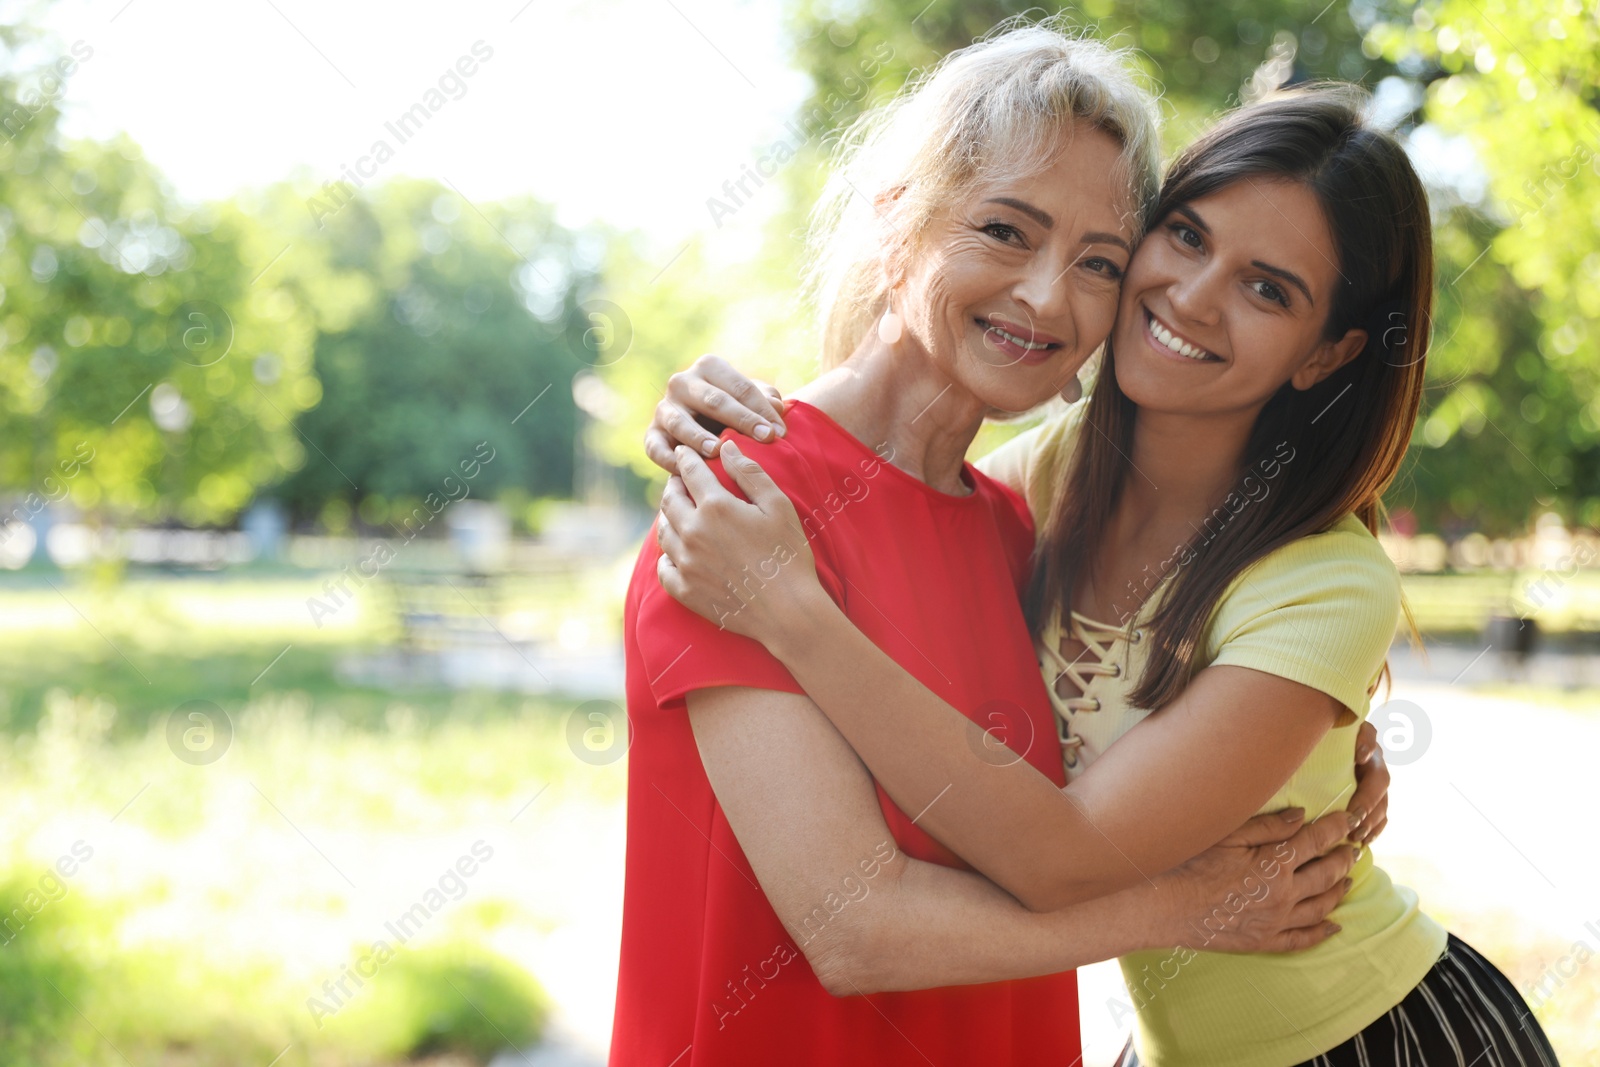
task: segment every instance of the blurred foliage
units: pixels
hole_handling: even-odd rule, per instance
[[[280,284],[316,310],[315,366],[321,382],[321,401],[298,420],[313,454],[276,491],[300,517],[315,515],[330,497],[373,502],[367,513],[381,526],[385,511],[404,512],[429,493],[448,495],[443,479],[463,480],[462,461],[471,461],[484,441],[494,454],[468,482],[472,497],[491,497],[514,487],[536,496],[568,496],[573,491],[573,439],[578,421],[570,381],[584,366],[578,301],[593,285],[604,245],[596,236],[571,234],[556,227],[549,208],[527,201],[474,206],[436,182],[398,179],[341,206],[317,225],[305,200],[287,184],[271,187],[252,212],[287,251],[273,272]]]
[[[67,143],[58,134],[53,72],[86,58],[87,43],[41,47],[22,18],[0,33],[0,412],[0,484],[23,519],[64,498],[98,521],[228,522],[258,494],[282,496],[297,519],[383,528],[447,485],[483,441],[495,454],[471,481],[471,496],[499,496],[523,519],[536,513],[529,501],[587,493],[606,478],[601,461],[654,479],[637,437],[672,372],[711,350],[790,390],[815,372],[816,331],[797,294],[805,225],[839,130],[941,58],[1015,15],[1048,13],[1013,0],[789,0],[785,15],[795,63],[813,83],[797,112],[751,151],[779,163],[770,180],[708,198],[709,223],[677,248],[653,249],[642,235],[563,229],[549,207],[525,200],[475,206],[436,182],[397,179],[362,191],[329,185],[307,198],[304,177],[203,207],[181,203],[131,140]],[[1439,295],[1427,397],[1410,456],[1389,500],[1405,523],[1441,532],[1517,533],[1542,509],[1600,526],[1600,379],[1594,335],[1600,300],[1600,15],[1589,0],[1518,6],[1507,0],[1269,0],[1247,11],[1180,0],[1093,0],[1070,13],[1081,30],[1132,50],[1160,99],[1168,152],[1181,148],[1217,113],[1280,83],[1336,77],[1365,83],[1426,174],[1435,208]],[[766,198],[758,248],[740,250],[723,224],[758,196]]]
[[[505,960],[465,941],[411,950],[403,950],[379,972],[382,980],[373,982],[372,996],[355,1002],[347,1017],[342,1011],[329,1025],[330,1038],[349,1040],[369,1056],[407,1060],[440,1053],[464,1053],[479,1063],[489,1063],[501,1050],[529,1048],[541,1037],[549,1011],[544,992],[530,976]]]
[[[601,365],[599,371],[612,393],[612,407],[604,421],[592,426],[595,448],[608,462],[630,468],[645,480],[665,478],[643,455],[640,438],[666,388],[668,377],[705,352],[722,352],[738,360],[738,365],[752,375],[774,380],[800,369],[803,373],[787,384],[801,385],[815,360],[805,343],[805,329],[795,322],[799,309],[794,300],[794,260],[766,251],[755,268],[719,269],[708,264],[697,239],[664,265],[645,261],[634,247],[615,248],[607,265],[607,282],[632,324],[631,348]]]
[[[1368,43],[1427,85],[1423,116],[1438,132],[1421,156],[1467,157],[1454,187],[1436,193],[1441,295],[1430,399],[1411,454],[1413,487],[1405,492],[1425,526],[1449,532],[1471,527],[1495,533],[1522,529],[1535,509],[1550,507],[1568,520],[1600,526],[1600,363],[1595,325],[1600,318],[1600,7],[1579,0],[1524,6],[1497,0],[1443,0],[1418,6],[1372,27]]]
[[[29,916],[0,953],[0,1062],[45,1067],[110,1067],[130,1061],[226,1067],[244,1062],[273,1063],[291,1047],[296,1051],[280,1062],[336,1067],[410,1062],[427,1056],[456,1056],[482,1065],[504,1050],[523,1050],[539,1042],[549,1013],[548,997],[538,983],[517,965],[462,937],[400,950],[347,1003],[316,1025],[304,1004],[306,983],[290,977],[279,960],[234,960],[221,969],[188,947],[119,938],[118,929],[156,902],[92,898],[71,879],[54,879],[34,861],[21,857],[0,876],[0,900]]]
[[[97,520],[227,523],[262,490],[286,499],[297,518],[320,515],[332,502],[383,525],[386,512],[408,511],[429,494],[458,495],[463,462],[494,454],[470,479],[471,496],[566,497],[574,491],[573,441],[579,419],[570,382],[597,358],[583,306],[605,254],[604,237],[563,230],[548,207],[526,200],[475,206],[439,183],[396,180],[366,191],[330,186],[308,198],[291,181],[202,207],[182,203],[126,135],[105,143],[63,141],[57,129],[61,76],[94,54],[82,40],[57,51],[15,24],[0,64],[0,413],[0,484],[13,498],[9,516],[25,521],[53,502],[68,501]]]
[[[0,107],[10,138],[0,143],[0,405],[0,484],[116,517],[174,518],[193,523],[225,520],[247,503],[257,488],[277,478],[299,452],[291,419],[316,399],[311,367],[312,323],[306,308],[272,286],[254,285],[253,224],[228,206],[191,210],[172,201],[133,141],[62,144],[55,135],[56,111],[49,97],[31,112],[38,88],[0,76]],[[270,360],[276,371],[269,382],[252,372],[251,359]]]
[[[35,730],[63,679],[71,679],[73,692],[104,697],[117,707],[107,736],[125,742],[159,727],[170,710],[200,695],[229,709],[246,706],[259,687],[256,680],[270,663],[271,687],[315,694],[319,709],[346,727],[382,730],[390,694],[374,682],[336,673],[337,658],[350,650],[401,646],[407,637],[400,614],[405,604],[389,583],[406,577],[396,570],[363,587],[332,618],[316,619],[306,607],[312,598],[326,597],[326,583],[338,573],[295,570],[277,574],[209,578],[202,582],[169,577],[136,577],[102,585],[80,580],[56,584],[99,628],[90,630],[52,584],[31,574],[0,575],[0,611],[11,626],[0,646],[0,737]],[[620,640],[625,571],[589,570],[562,575],[542,574],[510,577],[498,586],[494,609],[515,620],[517,635],[547,647],[557,644],[562,626],[576,626],[604,641]],[[480,726],[499,698],[494,693],[428,694],[444,702],[435,708],[411,698],[423,725],[436,726],[446,719],[465,728]],[[516,775],[538,774],[539,768],[525,762]],[[293,652],[277,658],[288,644]]]
[[[296,609],[318,584],[307,578],[271,583],[196,582],[182,577],[74,595],[128,659],[88,627],[52,626],[36,582],[15,575],[0,584],[0,606],[8,618],[29,618],[0,645],[0,910],[14,920],[0,944],[0,1063],[61,1067],[111,1067],[129,1062],[214,1067],[278,1061],[280,1067],[350,1067],[427,1060],[486,1063],[501,1049],[538,1043],[552,1000],[530,975],[562,894],[535,886],[552,829],[534,818],[505,823],[544,782],[555,782],[565,811],[615,810],[625,794],[623,764],[599,768],[573,758],[565,737],[567,702],[512,693],[417,686],[398,691],[350,681],[338,659],[382,639],[372,626],[317,629]],[[373,898],[375,872],[395,872],[417,893],[436,883],[443,866],[485,830],[492,810],[494,857],[426,928],[377,969],[332,1017],[314,1018],[306,1002],[366,951],[395,910]],[[176,765],[162,729],[170,709],[197,696],[218,702],[236,725],[233,745],[219,762],[201,768]],[[46,881],[50,866],[81,831],[94,854],[70,878]],[[256,788],[291,816],[363,890],[349,889]],[[261,671],[284,647],[295,647],[265,674]]]
[[[1568,521],[1600,526],[1600,366],[1593,335],[1600,304],[1600,14],[1583,0],[1520,7],[1508,1],[1284,0],[1239,9],[1171,0],[1095,0],[1069,11],[1077,26],[1114,44],[1133,47],[1160,100],[1168,153],[1185,146],[1218,112],[1277,84],[1327,78],[1357,81],[1374,91],[1384,121],[1406,138],[1434,201],[1439,294],[1428,390],[1412,451],[1389,500],[1406,522],[1452,535],[1476,528],[1495,535],[1524,531],[1536,513],[1553,508]],[[642,309],[707,310],[678,338],[668,318],[647,364],[615,375],[627,412],[605,443],[607,453],[648,473],[637,446],[637,433],[670,373],[710,349],[791,389],[813,372],[816,334],[794,298],[807,211],[821,187],[834,134],[950,51],[964,46],[1010,16],[1050,12],[1013,1],[791,0],[788,13],[795,60],[814,85],[794,120],[807,136],[778,177],[787,201],[768,227],[764,250],[752,269],[729,279],[673,271],[632,299]],[[751,322],[750,310],[770,316],[765,326]]]
[[[93,923],[79,896],[70,894],[46,865],[16,862],[0,876],[0,897],[11,925],[0,932],[0,1027],[0,1063],[43,1062],[46,1055],[61,1054],[64,1034],[76,1028],[72,1003],[81,1002],[90,980],[89,966],[78,949],[88,931],[104,923]],[[23,908],[24,923],[11,911]]]
[[[1076,27],[1115,46],[1137,48],[1144,71],[1161,91],[1174,149],[1193,138],[1193,120],[1237,103],[1241,89],[1270,58],[1283,57],[1286,77],[1371,80],[1390,72],[1388,63],[1364,52],[1363,31],[1376,20],[1381,5],[1370,1],[1269,0],[1250,5],[1246,16],[1234,7],[1181,0],[1094,0],[1067,8],[1043,8],[1014,0],[933,0],[872,0],[843,9],[827,0],[794,0],[790,9],[797,63],[812,76],[816,88],[805,107],[830,109],[833,100],[848,101],[836,113],[841,126],[859,113],[863,105],[895,92],[909,75],[985,35],[1001,20],[1065,9]],[[879,43],[892,47],[894,56],[872,80],[872,92],[863,100],[854,87],[862,78],[861,58]]]

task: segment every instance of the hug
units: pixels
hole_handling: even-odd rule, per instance
[[[1076,1064],[1081,1058],[1075,967],[1118,958],[1138,1013],[1120,1064],[1165,1067],[1433,1064],[1550,1067],[1557,1059],[1526,1004],[1496,967],[1436,922],[1375,861],[1389,781],[1366,720],[1403,610],[1398,574],[1374,537],[1422,397],[1435,273],[1427,195],[1401,145],[1367,121],[1360,89],[1331,83],[1280,91],[1222,116],[1162,171],[1154,102],[1120,52],[1045,24],[1011,26],[948,58],[848,133],[815,219],[812,293],[823,316],[822,374],[781,402],[715,359],[677,377],[646,439],[651,458],[675,471],[632,577],[625,611],[630,752],[625,910],[611,1064]],[[1013,418],[1048,404],[1046,419],[973,464],[965,456],[984,420]],[[877,863],[870,891],[834,912],[824,902],[867,859]],[[825,499],[875,460],[871,492],[831,509]],[[765,432],[708,434],[695,417],[747,428],[759,413]],[[746,967],[775,956],[793,957],[748,983]],[[782,553],[755,588],[743,576]]]

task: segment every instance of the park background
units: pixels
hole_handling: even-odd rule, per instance
[[[3,4],[0,37],[0,857],[0,1061],[9,1064],[597,1064],[605,1056],[619,932],[627,734],[621,708],[620,597],[661,480],[640,456],[639,435],[671,372],[710,350],[791,390],[815,371],[815,329],[795,295],[806,209],[821,186],[830,139],[856,114],[1023,6],[990,0],[509,0],[463,4],[64,2]],[[1327,0],[1226,5],[1174,0],[1095,0],[1066,10],[1088,32],[1137,48],[1162,101],[1169,154],[1219,111],[1287,82],[1330,76],[1364,83],[1430,183],[1439,259],[1439,303],[1424,406],[1385,534],[1428,648],[1395,644],[1396,688],[1377,712],[1395,769],[1391,825],[1377,852],[1440,919],[1491,955],[1526,993],[1568,1064],[1600,1064],[1600,871],[1592,838],[1600,703],[1600,18],[1593,0]],[[1083,972],[1087,1063],[1109,1063],[1130,1013],[1112,966]]]

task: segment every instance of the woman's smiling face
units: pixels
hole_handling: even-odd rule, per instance
[[[1131,203],[1120,144],[1104,131],[1079,123],[1049,168],[1024,178],[986,182],[953,207],[934,216],[890,301],[905,320],[908,343],[920,346],[948,377],[992,408],[1005,411],[1027,411],[1059,391],[1109,335],[1116,314],[1119,284],[1128,266],[1134,233]]]
[[[1287,381],[1302,390],[1316,384],[1361,350],[1367,335],[1358,329],[1330,342],[1323,334],[1339,282],[1338,251],[1316,194],[1302,182],[1284,178],[1246,178],[1175,208],[1156,224],[1133,256],[1121,296],[1114,343],[1117,384],[1142,409],[1200,414],[1257,410]]]

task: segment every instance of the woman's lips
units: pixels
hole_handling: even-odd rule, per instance
[[[995,317],[974,320],[983,331],[983,344],[1005,355],[1014,363],[1037,365],[1047,362],[1062,348],[1061,342],[1051,335],[1040,333]]]
[[[1170,347],[1159,338],[1154,331],[1158,321],[1150,310],[1141,306],[1143,325],[1142,333],[1146,344],[1158,354],[1172,361],[1190,365],[1203,365],[1221,362],[1218,357],[1206,350],[1204,357],[1186,355]],[[1194,348],[1199,348],[1191,343],[1183,342]]]

